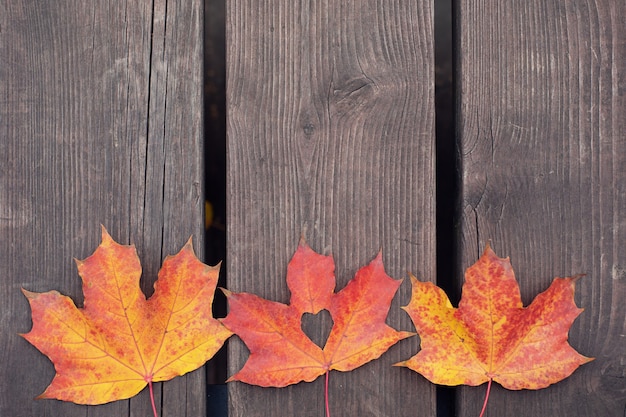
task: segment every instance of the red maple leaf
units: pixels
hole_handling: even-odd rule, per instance
[[[78,270],[83,280],[84,308],[77,308],[71,299],[56,292],[36,293],[23,290],[31,305],[33,326],[31,331],[23,336],[49,358],[55,365],[56,375],[49,387],[37,398],[53,398],[83,404],[100,404],[134,396],[148,384],[152,387],[152,382],[168,380],[196,369],[210,359],[232,333],[210,314],[220,266],[210,267],[200,262],[194,254],[190,239],[177,255],[166,257],[160,272],[153,296],[147,300],[139,287],[141,267],[134,247],[117,244],[102,227],[102,242],[94,253],[83,261],[77,261]]]
[[[360,269],[344,289],[335,294],[334,262],[332,257],[317,254],[302,241],[289,264],[287,272],[287,283],[292,293],[290,305],[266,300],[254,295],[225,291],[228,298],[230,312],[223,322],[225,326],[237,334],[250,349],[250,356],[243,368],[228,380],[268,387],[282,387],[302,381],[311,381],[331,370],[350,371],[380,356],[396,342],[413,334],[392,329],[385,322],[391,301],[401,282],[391,278],[385,273],[380,253],[368,266]],[[301,328],[301,318],[304,313],[317,313],[325,308],[329,311],[334,324],[323,350],[308,338]]]
[[[574,320],[583,311],[574,304],[575,283],[578,277],[558,278],[527,307],[523,307],[518,286],[509,260],[498,258],[488,245],[483,254],[477,262],[466,271],[462,297],[458,309],[453,308],[448,298],[442,290],[429,282],[421,282],[412,277],[413,288],[411,301],[404,309],[408,312],[421,338],[421,350],[414,357],[396,365],[405,366],[423,375],[433,383],[447,385],[479,385],[485,382],[495,381],[508,389],[540,389],[568,377],[578,366],[592,360],[576,352],[568,343],[568,331]]]

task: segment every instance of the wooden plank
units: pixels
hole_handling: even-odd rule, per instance
[[[228,273],[230,290],[256,293],[264,298],[287,303],[289,296],[285,280],[286,268],[302,233],[314,250],[335,256],[337,289],[343,288],[359,267],[367,264],[382,247],[386,271],[395,278],[404,278],[408,269],[424,279],[434,279],[435,255],[434,222],[434,114],[432,23],[431,3],[423,1],[401,2],[392,1],[312,2],[236,0],[227,3],[228,225]],[[435,406],[433,386],[408,369],[393,368],[390,364],[408,358],[418,350],[417,337],[398,344],[379,359],[349,373],[332,372],[330,379],[330,407],[337,415],[386,416],[433,415]],[[256,387],[237,382],[229,384],[231,417],[276,415],[323,416],[323,377],[312,383],[303,383],[280,389]],[[412,330],[409,318],[398,306],[408,304],[410,285],[406,279],[392,305],[389,322],[394,328]],[[230,374],[242,368],[248,352],[238,338],[230,340]],[[319,321],[311,326],[313,333],[322,333],[326,323]]]
[[[530,1],[506,4],[493,0],[472,1],[462,0],[459,5],[458,99],[460,103],[459,121],[463,184],[460,250],[463,270],[476,260],[488,239],[499,255],[511,257],[526,305],[556,277],[586,272],[586,277],[577,283],[576,303],[585,310],[570,330],[570,342],[580,353],[597,358],[575,372],[571,377],[546,389],[537,391],[509,392],[497,386],[492,392],[487,415],[492,416],[624,416],[626,400],[626,345],[625,341],[626,293],[626,225],[626,178],[624,168],[626,164],[626,38],[622,27],[626,17],[625,2],[608,0],[558,2]],[[475,416],[479,414],[485,392],[483,388],[461,388],[459,416]]]
[[[6,159],[0,167],[0,242],[0,293],[2,314],[0,416],[72,416],[152,415],[147,391],[134,398],[93,408],[48,400],[34,401],[55,375],[52,364],[17,334],[30,330],[30,312],[20,286],[36,292],[56,289],[82,303],[81,285],[72,257],[84,258],[94,251],[100,240],[99,223],[104,224],[115,239],[136,244],[143,266],[142,288],[150,293],[163,257],[178,251],[190,235],[194,235],[195,249],[202,254],[202,80],[202,2],[124,2],[115,4],[64,0],[48,4],[28,0],[17,3],[1,0],[0,5],[0,134],[0,149]],[[156,386],[160,416],[205,415],[204,370]]]

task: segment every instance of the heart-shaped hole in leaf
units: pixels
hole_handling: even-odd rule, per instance
[[[319,313],[315,314],[309,313],[303,313],[301,320],[301,329],[316,345],[323,349],[332,329],[334,323],[329,311],[323,308]]]

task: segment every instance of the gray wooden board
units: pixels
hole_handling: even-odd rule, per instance
[[[133,399],[95,407],[82,406],[51,400],[33,400],[49,384],[55,372],[51,363],[17,334],[28,332],[31,326],[29,306],[19,287],[38,292],[55,289],[82,304],[81,282],[72,257],[83,259],[92,253],[100,242],[100,224],[105,225],[116,241],[136,244],[143,267],[142,289],[150,294],[163,257],[177,252],[192,234],[197,253],[202,254],[203,177],[202,172],[202,2],[131,2],[114,3],[65,0],[49,3],[26,0],[19,2],[0,1],[0,152],[4,159],[0,167],[0,285],[2,332],[0,343],[0,416],[146,416],[152,413],[146,389]],[[155,386],[161,416],[205,415],[205,372],[201,370]]]
[[[407,270],[430,282],[435,280],[434,177],[434,99],[432,27],[432,4],[422,1],[321,1],[311,2],[238,0],[227,2],[228,226],[228,284],[231,291],[249,292],[274,301],[288,303],[289,295],[285,279],[287,265],[302,234],[315,251],[333,255],[336,263],[337,290],[343,288],[359,267],[366,265],[382,249],[386,270],[393,278],[407,278]],[[330,406],[332,415],[359,416],[432,416],[435,408],[434,387],[411,370],[390,366],[417,353],[419,341],[415,336],[397,344],[379,359],[348,373],[332,372],[330,376]],[[324,416],[324,377],[310,383],[302,383],[283,388],[262,388],[238,382],[229,383],[229,409],[232,417],[277,415]],[[414,330],[409,318],[399,307],[409,302],[410,282],[405,279],[392,305],[388,321],[396,329]],[[236,336],[230,340],[229,368],[231,375],[242,367],[249,352]],[[330,323],[319,319],[308,326],[314,340]]]
[[[626,19],[625,2],[609,0],[556,2],[530,1],[505,4],[496,0],[459,2],[458,27],[458,99],[460,110],[458,121],[463,183],[459,248],[463,270],[475,262],[488,240],[500,256],[510,256],[519,281],[525,306],[549,286],[553,277],[587,273],[577,284],[576,303],[585,310],[574,323],[570,332],[570,344],[581,353],[596,359],[580,368],[569,378],[544,390],[513,392],[495,386],[489,401],[487,416],[624,416],[626,400],[626,248],[626,37],[623,26]],[[485,386],[462,388],[458,406],[459,416],[475,416],[479,414],[485,392]]]

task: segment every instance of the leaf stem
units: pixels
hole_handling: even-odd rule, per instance
[[[327,370],[325,376],[325,399],[326,417],[330,417],[329,400],[329,370]]]
[[[149,381],[148,383],[150,396],[152,408],[154,416],[154,417],[158,417],[154,397],[153,386],[152,381]]]
[[[489,396],[492,382],[492,380],[490,377],[488,384],[484,402],[481,412],[479,417],[483,417],[483,416],[485,412]]]

